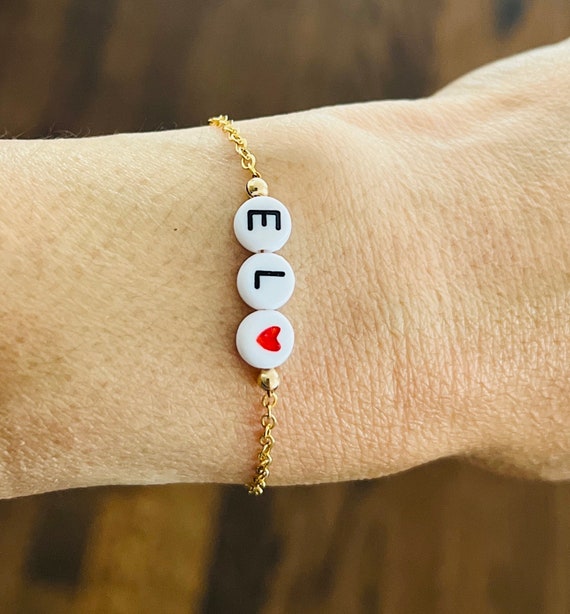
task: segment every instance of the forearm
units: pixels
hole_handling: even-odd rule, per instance
[[[168,133],[112,136],[99,139],[3,143],[11,190],[5,197],[3,226],[12,238],[5,257],[5,311],[3,333],[6,343],[3,440],[10,487],[14,493],[59,487],[58,479],[71,486],[110,481],[124,482],[195,481],[243,481],[249,475],[257,449],[260,392],[255,383],[255,372],[242,363],[234,348],[235,327],[248,312],[234,288],[236,273],[245,255],[230,231],[233,213],[244,198],[244,175],[226,142],[212,129],[195,129]],[[385,258],[387,226],[377,224],[380,205],[394,199],[378,186],[350,186],[350,162],[342,159],[342,145],[350,131],[338,121],[339,142],[334,142],[331,116],[317,112],[248,123],[242,128],[260,153],[274,195],[284,200],[294,214],[295,229],[284,253],[297,269],[297,292],[284,310],[297,329],[297,348],[284,368],[273,482],[315,481],[399,469],[425,459],[423,450],[416,459],[401,452],[399,410],[394,404],[392,324],[388,322],[388,309],[379,293],[396,271]],[[363,196],[371,189],[377,202]],[[369,467],[357,453],[361,446]]]
[[[285,202],[293,214],[294,232],[282,253],[296,270],[297,290],[283,311],[295,325],[297,342],[292,356],[284,366],[272,478],[274,484],[324,481],[383,475],[450,454],[478,454],[518,462],[511,440],[537,447],[537,472],[547,475],[566,471],[567,439],[551,433],[564,431],[568,398],[568,295],[567,212],[557,195],[552,208],[536,212],[536,199],[503,202],[518,177],[493,176],[492,134],[458,117],[453,103],[434,99],[415,103],[389,103],[318,111],[241,123],[274,195]],[[0,163],[5,183],[0,213],[3,300],[1,306],[1,496],[101,483],[155,483],[169,481],[245,481],[254,467],[260,410],[254,371],[242,362],[234,348],[235,328],[249,311],[234,289],[237,270],[247,255],[231,234],[232,215],[244,198],[245,176],[223,136],[210,128],[58,141],[0,143]],[[557,457],[552,470],[544,459]],[[361,121],[374,112],[374,122]]]
[[[244,254],[230,232],[233,213],[244,197],[244,177],[221,136],[208,128],[167,133],[113,136],[100,139],[2,143],[2,165],[9,189],[2,204],[3,262],[2,336],[3,340],[2,479],[8,494],[107,481],[127,482],[243,480],[249,473],[256,450],[259,393],[252,370],[243,364],[234,350],[235,327],[248,311],[234,290],[235,276]],[[248,129],[274,179],[271,188],[294,209],[303,200],[288,253],[299,272],[298,297],[286,310],[299,329],[320,319],[314,308],[323,310],[336,288],[311,287],[321,296],[313,305],[303,288],[325,254],[331,258],[335,250],[321,251],[329,229],[313,206],[319,168],[301,158],[293,169],[290,161],[307,148],[290,141],[302,137],[303,123],[283,130],[281,139],[274,131],[280,120],[273,120],[268,130],[258,121]],[[300,479],[301,471],[287,464],[299,456],[293,442],[303,433],[319,361],[331,346],[332,337],[315,353],[311,343],[301,342],[284,375],[282,412],[275,475],[285,471],[283,479]],[[328,383],[322,378],[317,387],[327,395]],[[323,415],[317,418],[325,424],[331,421]]]

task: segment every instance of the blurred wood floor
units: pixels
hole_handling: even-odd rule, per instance
[[[209,486],[120,487],[77,490],[0,502],[0,614],[135,613],[321,613],[568,614],[570,610],[570,485],[519,481],[495,476],[453,459],[378,481],[273,490],[261,499],[251,499],[241,488]],[[512,53],[570,36],[570,3],[566,0],[277,0],[270,2],[210,0],[0,0],[0,131],[7,137],[67,136],[185,127],[202,123],[212,114],[226,111],[237,118],[285,112],[333,103],[426,95],[471,68]]]

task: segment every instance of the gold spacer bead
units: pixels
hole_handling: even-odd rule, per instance
[[[275,368],[270,368],[272,369],[262,370],[258,377],[258,383],[260,387],[267,391],[272,391],[278,388],[280,382],[280,378],[278,373]]]
[[[266,182],[260,177],[253,177],[246,183],[246,190],[248,194],[252,197],[261,196],[268,196],[268,186]]]

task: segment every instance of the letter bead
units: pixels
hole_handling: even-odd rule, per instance
[[[292,269],[288,262],[280,255],[268,252],[254,254],[246,259],[239,270],[237,277],[237,289],[242,299],[250,306],[255,309],[278,309],[284,305],[292,295],[295,284],[295,277]]]
[[[294,345],[294,331],[288,319],[278,311],[272,310],[259,310],[251,313],[243,319],[238,328],[236,335],[236,346],[240,355],[247,363],[256,368],[265,369],[276,368],[285,362],[291,353]]]
[[[279,250],[287,241],[291,232],[291,218],[288,210],[281,202],[274,198],[267,196],[257,196],[248,200],[239,207],[234,218],[234,230],[236,237],[243,247],[253,252],[267,251],[272,252]]]

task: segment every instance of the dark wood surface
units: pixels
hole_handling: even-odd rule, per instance
[[[263,499],[249,498],[242,488],[186,485],[85,489],[0,502],[0,614],[135,613],[332,613],[567,614],[570,610],[570,485],[520,481],[496,476],[453,459],[372,482],[271,490]],[[426,95],[473,67],[515,52],[570,36],[570,3],[566,0],[346,0],[246,2],[219,0],[5,0],[0,1],[0,133],[23,138],[149,130],[197,125],[214,113],[227,112],[237,118],[285,112],[340,102]]]

